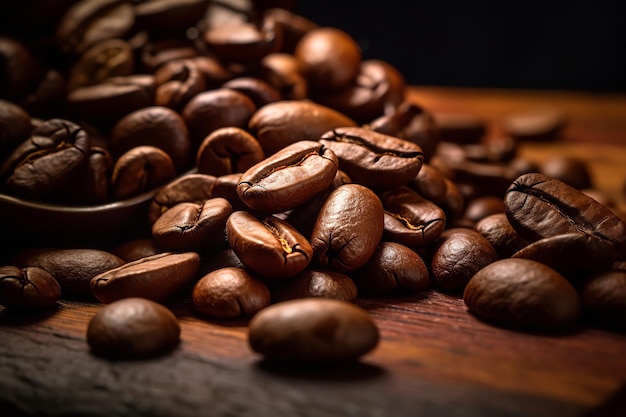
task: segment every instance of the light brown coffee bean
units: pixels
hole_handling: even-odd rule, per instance
[[[113,359],[140,359],[164,354],[170,351],[180,342],[180,326],[177,319],[171,311],[162,305],[150,300],[132,297],[119,300],[105,306],[94,315],[88,325],[86,338],[92,352],[97,355]]]
[[[249,325],[248,341],[252,350],[260,354],[267,360],[279,362],[328,363],[354,362],[375,348],[380,338],[377,325],[365,310],[349,302],[318,297],[286,301],[274,304],[262,310],[253,317]]]

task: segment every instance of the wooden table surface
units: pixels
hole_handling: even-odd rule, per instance
[[[181,344],[171,354],[151,360],[114,362],[92,356],[85,341],[86,326],[101,304],[60,301],[58,309],[41,316],[18,316],[0,309],[0,416],[153,416],[401,416],[549,416],[626,416],[626,334],[610,332],[584,324],[563,334],[533,334],[498,328],[482,322],[468,313],[461,297],[430,291],[408,297],[359,299],[358,303],[370,312],[381,330],[381,343],[358,364],[337,368],[282,368],[266,364],[248,348],[246,321],[217,321],[195,316],[184,299],[171,306],[182,324]],[[623,203],[622,187],[626,178],[626,97],[577,93],[493,91],[414,87],[410,97],[431,111],[470,111],[488,118],[494,126],[510,113],[540,105],[556,105],[571,117],[562,142],[521,144],[520,154],[539,161],[559,152],[587,158],[597,187]]]

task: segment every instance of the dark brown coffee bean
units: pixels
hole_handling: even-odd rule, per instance
[[[567,233],[581,233],[596,237],[613,245],[616,252],[617,260],[626,259],[626,224],[609,209],[576,189],[559,180],[537,173],[530,173],[522,176],[515,180],[508,190],[504,200],[507,217],[517,232],[531,242],[540,239]]]
[[[52,274],[61,287],[63,296],[68,298],[93,299],[90,287],[90,281],[94,276],[125,264],[124,260],[107,251],[92,249],[76,248],[78,249],[29,249],[18,253],[11,261],[15,265],[23,268],[31,266],[40,268]]]
[[[465,199],[458,186],[453,181],[446,177],[444,180],[446,184],[446,193],[444,201],[440,206],[446,215],[446,220],[448,224],[451,224],[461,216],[465,206]]]
[[[356,126],[356,122],[339,112],[328,107],[306,100],[282,100],[267,105],[257,110],[249,121],[249,131],[258,139],[267,157],[291,144],[301,140],[317,140],[325,133],[333,129],[346,126]]]
[[[152,226],[152,236],[159,247],[169,251],[184,251],[209,252],[225,246],[225,230],[226,222],[232,211],[232,206],[228,201],[222,198],[211,198],[200,204],[189,202],[181,202],[165,211],[155,222]]]
[[[362,56],[360,48],[355,40],[347,33],[337,28],[325,27],[318,27],[305,34],[296,46],[294,54],[300,63],[303,73],[310,83],[318,88],[328,90],[337,90],[347,86],[356,78],[359,72]]]
[[[161,304],[143,298],[126,298],[106,305],[91,318],[87,330],[86,338],[92,352],[96,355],[113,359],[139,359],[161,355],[171,351],[180,341],[180,326],[177,319],[171,311]]]
[[[116,199],[125,199],[153,189],[163,185],[174,178],[176,173],[175,167],[173,161],[167,153],[159,148],[152,146],[137,146],[122,154],[117,161],[114,167],[111,179],[113,194]]]
[[[68,180],[86,160],[90,146],[90,139],[82,127],[72,122],[62,119],[51,119],[43,122],[32,131],[31,136],[17,147],[0,167],[0,177],[6,179],[6,186],[11,192],[21,196],[38,199],[42,199],[63,187]]]
[[[320,267],[332,269],[341,272],[348,272],[357,270],[365,264],[375,251],[382,237],[383,229],[384,209],[379,197],[367,187],[357,184],[345,184],[335,189],[329,196],[320,210],[310,240],[314,253],[315,261]]]
[[[440,206],[445,202],[447,187],[444,175],[440,171],[429,164],[423,163],[416,177],[409,182],[408,186],[418,193],[422,197]]]
[[[511,225],[508,220],[505,213],[497,213],[485,217],[478,221],[475,226],[476,231],[485,237],[491,244],[494,248],[500,259],[508,258],[515,253],[528,245],[528,241],[520,236]]]
[[[160,37],[173,36],[183,33],[189,28],[195,26],[206,11],[209,0],[153,0],[138,3],[134,3],[135,19],[136,28]]]
[[[308,97],[308,86],[307,81],[300,72],[297,58],[291,54],[287,53],[271,53],[264,57],[260,64],[259,73],[261,78],[265,80],[280,92],[282,98],[286,100],[302,100]]]
[[[153,74],[163,65],[169,62],[184,59],[191,59],[199,56],[199,51],[188,38],[166,38],[162,39],[147,40],[138,47],[138,53],[141,65],[145,73]]]
[[[111,151],[118,158],[127,151],[139,146],[150,146],[159,148],[168,154],[176,168],[177,172],[181,172],[189,167],[193,160],[192,149],[188,130],[182,117],[172,109],[161,106],[150,106],[135,111],[125,116],[116,123],[111,133],[110,140]]]
[[[464,211],[463,218],[471,222],[475,223],[483,218],[493,214],[504,213],[504,203],[502,197],[496,196],[480,196],[482,197],[473,198],[466,202]]]
[[[194,252],[174,253],[164,252],[151,256],[145,257],[106,271],[92,277],[90,284],[91,291],[96,298],[103,303],[109,303],[123,298],[136,297],[146,298],[158,302],[172,296],[175,292],[193,279],[200,266],[200,256]]]
[[[76,170],[76,174],[68,180],[65,187],[54,197],[55,201],[62,201],[74,205],[87,205],[102,204],[111,200],[110,190],[111,184],[111,177],[114,165],[114,161],[112,156],[108,150],[100,147],[92,146],[89,150],[88,158],[85,164]]]
[[[191,98],[198,94],[206,90],[206,82],[204,74],[198,69],[193,60],[189,59],[181,59],[177,60],[169,61],[159,67],[154,74],[156,87],[155,98],[155,105],[167,107],[177,111],[181,111]]]
[[[270,304],[270,292],[265,283],[251,275],[243,269],[232,267],[228,267],[215,270],[202,277],[195,285],[192,292],[192,304],[194,309],[199,312],[213,317],[226,318],[233,318],[243,316],[252,316]]]
[[[517,141],[547,141],[556,140],[560,135],[567,124],[566,118],[563,112],[559,108],[545,107],[542,108],[530,109],[513,113],[506,118],[503,123],[504,132]]]
[[[311,263],[313,256],[313,250],[309,241],[288,223],[274,216],[259,218],[245,211],[239,211],[231,214],[226,223],[226,235],[230,246],[241,261],[247,268],[264,277],[272,279],[281,279],[291,277],[303,271]]]
[[[615,260],[615,253],[610,243],[592,236],[580,233],[567,233],[569,234],[558,235],[542,239],[529,244],[515,253],[510,257],[529,259],[545,264],[558,272],[571,281],[576,282],[593,272],[609,269]]]
[[[281,100],[281,94],[279,90],[267,82],[259,78],[250,76],[242,76],[231,79],[222,85],[222,88],[229,88],[247,95],[254,103],[257,108],[259,108],[267,104]]]
[[[471,313],[489,322],[522,328],[545,330],[559,330],[572,325],[579,319],[581,308],[580,298],[573,286],[560,274],[541,263],[526,259],[503,259],[486,266],[476,273],[469,282],[464,292],[464,300]]]
[[[344,127],[334,129],[322,135],[319,142],[333,151],[339,160],[341,168],[354,182],[376,189],[389,189],[399,186],[407,185],[418,173],[422,165],[424,157],[420,147],[408,141],[376,132],[368,129],[356,127]]]
[[[2,266],[0,269],[0,305],[12,310],[30,311],[52,308],[61,297],[61,287],[52,274],[38,267],[32,267],[20,268],[13,266]]]
[[[319,28],[318,24],[305,17],[294,12],[287,7],[280,5],[274,5],[274,6],[263,10],[262,17],[264,19],[272,18],[280,28],[282,33],[282,44],[280,50],[285,53],[293,54],[297,44],[305,34],[314,29]]]
[[[277,25],[274,20],[267,18],[259,25],[251,22],[237,21],[236,20],[224,22],[220,25],[213,26],[203,34],[203,39],[209,49],[220,59],[227,62],[255,63],[268,54],[279,50],[282,44],[282,36],[281,27]]]
[[[239,197],[237,190],[242,174],[240,173],[234,173],[217,177],[212,192],[212,197],[222,197],[229,201],[233,207],[233,211],[244,210],[248,210],[250,209]]]
[[[317,270],[307,269],[301,273],[287,280],[278,282],[271,287],[272,303],[294,299],[310,297],[320,297],[341,300],[351,302],[355,300],[357,296],[357,288],[351,277],[345,274],[339,272],[327,270]]]
[[[498,255],[487,239],[474,230],[465,228],[452,228],[446,230],[434,244],[430,269],[434,285],[439,289],[453,291],[463,291],[467,284],[475,273],[490,264],[498,260]]]
[[[380,338],[377,325],[365,310],[349,302],[317,297],[280,302],[267,307],[255,315],[250,322],[249,327],[248,340],[252,350],[260,354],[267,360],[280,362],[326,363],[333,362],[348,362],[355,361],[375,348]]]
[[[205,79],[206,89],[210,90],[219,88],[224,82],[236,77],[236,73],[234,72],[226,66],[215,57],[209,56],[201,56],[203,55],[189,58],[203,75]]]
[[[190,173],[177,178],[171,181],[158,189],[150,203],[148,210],[148,215],[151,226],[166,211],[179,203],[186,202],[201,204],[206,200],[212,197],[212,190],[217,179],[213,176],[204,174]]]
[[[123,242],[111,249],[111,253],[112,253],[127,262],[131,262],[145,257],[155,255],[164,251],[157,246],[153,238],[136,238],[131,240]]]
[[[479,142],[487,132],[487,122],[481,116],[472,113],[458,112],[435,112],[434,116],[438,131],[440,141],[466,144]]]
[[[119,76],[127,76],[133,73],[135,65],[132,47],[129,43],[121,39],[106,39],[92,46],[84,52],[81,55],[70,71],[67,83],[67,87],[69,91],[82,87],[98,84],[109,78]]]
[[[20,143],[27,139],[30,135],[32,128],[30,115],[21,107],[9,101],[0,99],[0,158],[11,151]]]
[[[626,328],[626,264],[623,262],[615,264],[611,270],[596,273],[587,279],[581,287],[580,292],[582,302],[585,314],[589,316],[595,323],[613,329],[622,330]]]
[[[196,166],[199,173],[220,176],[235,173],[243,173],[254,165],[262,161],[265,157],[263,150],[257,140],[249,133],[245,130],[237,127],[224,127],[214,131],[203,140],[196,154]]]
[[[238,127],[244,129],[248,128],[248,123],[253,114],[256,110],[254,103],[250,98],[241,92],[225,88],[217,89],[203,92],[196,95],[189,101],[182,111],[182,116],[189,130],[190,137],[195,150],[205,138],[214,131],[223,127]]]
[[[423,260],[415,251],[404,245],[393,242],[382,242],[367,263],[352,275],[360,294],[381,295],[397,292],[414,292],[426,290],[430,287],[430,280],[428,268]]]
[[[584,160],[577,158],[559,155],[551,157],[539,165],[539,172],[547,176],[558,179],[575,188],[580,190],[593,187],[590,169]]]
[[[246,269],[245,265],[241,261],[230,246],[226,248],[212,253],[206,254],[203,258],[200,268],[199,276],[203,276],[215,270],[223,268],[234,267],[232,268]]]
[[[442,209],[430,201],[425,199],[407,186],[402,186],[379,195],[385,210],[383,238],[395,242],[414,248],[425,247],[439,237],[446,227],[446,216]]]
[[[290,145],[261,161],[242,174],[237,190],[240,199],[252,209],[272,213],[287,211],[301,205],[331,185],[337,171],[339,162],[335,154],[329,149],[318,142],[303,140]]]

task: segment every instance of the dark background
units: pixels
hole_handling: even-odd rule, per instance
[[[420,85],[499,88],[572,90],[606,92],[626,92],[626,2],[601,0],[580,1],[544,0],[530,0],[519,2],[482,0],[374,1],[343,2],[338,0],[298,0],[295,7],[297,13],[321,25],[343,29],[355,38],[361,46],[364,58],[383,59],[397,67],[411,84]]]

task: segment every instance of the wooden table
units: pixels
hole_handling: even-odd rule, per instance
[[[358,364],[341,368],[283,368],[267,365],[247,347],[246,321],[215,321],[193,315],[185,300],[171,306],[182,323],[182,343],[170,355],[150,360],[113,362],[92,356],[84,338],[90,318],[100,309],[100,304],[61,301],[58,309],[43,316],[16,316],[0,309],[0,415],[5,416],[246,416],[400,416],[547,416],[626,416],[626,335],[584,325],[563,334],[531,334],[490,326],[469,315],[460,297],[431,291],[408,297],[360,299],[357,303],[370,311],[381,331],[381,344]],[[568,93],[493,91],[434,88],[413,88],[410,97],[432,111],[470,111],[486,117],[495,124],[509,113],[539,104],[559,105],[571,118],[561,143],[521,144],[520,154],[539,161],[559,152],[588,158],[597,187],[622,203],[622,188],[626,175],[626,97]]]

